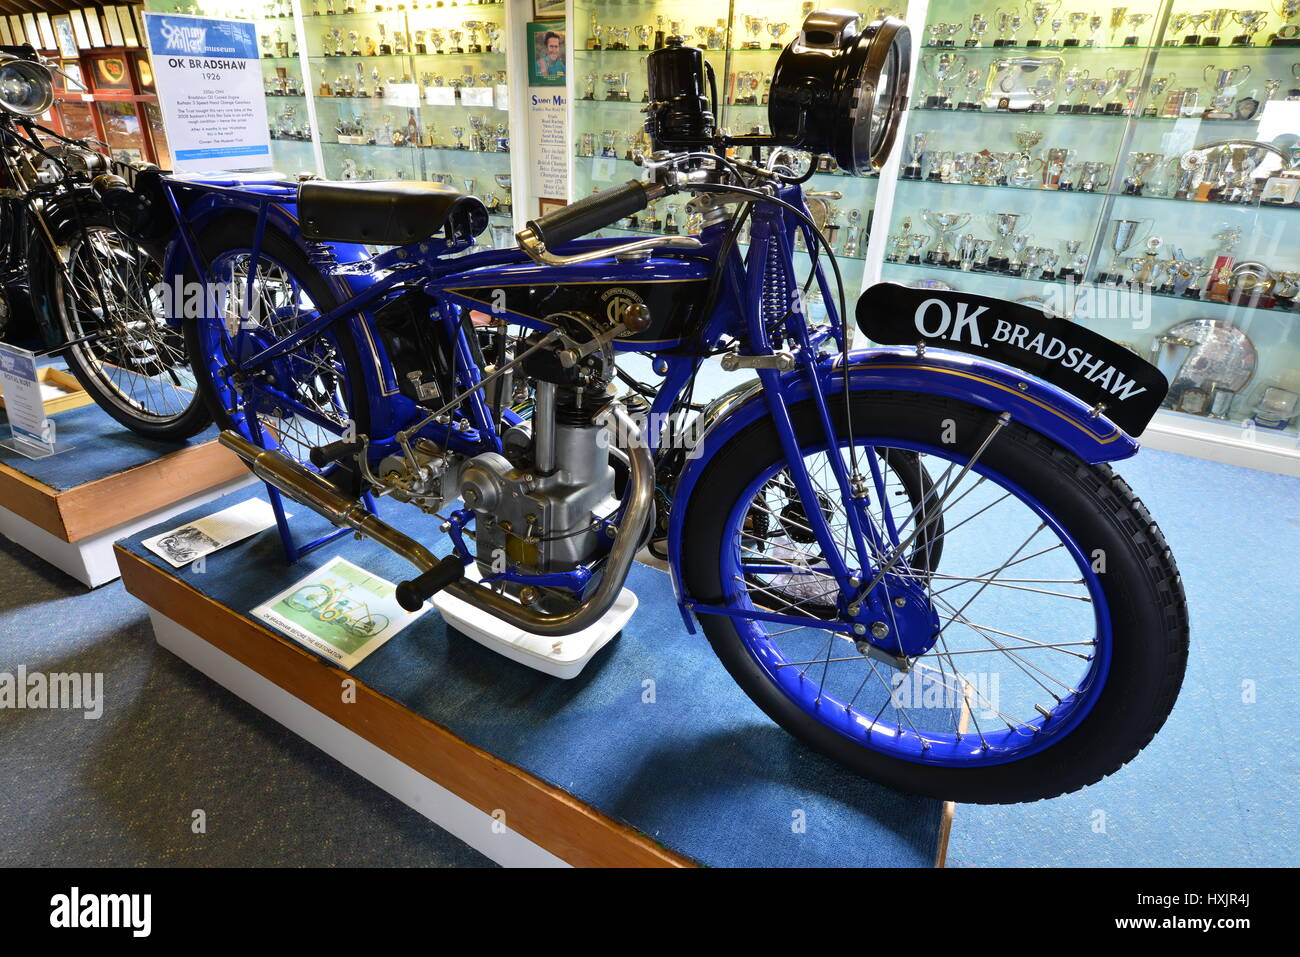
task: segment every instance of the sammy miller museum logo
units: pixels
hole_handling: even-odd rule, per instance
[[[165,43],[165,51],[198,55],[203,54],[206,50],[207,27],[187,25],[176,25],[165,19],[159,25],[158,31]]]
[[[25,666],[19,666],[15,672],[0,672],[0,710],[81,710],[86,720],[97,720],[103,715],[103,673],[48,673],[36,671],[29,672]]]
[[[51,899],[50,927],[57,929],[129,929],[135,938],[149,937],[151,931],[152,898],[150,894],[84,893],[74,885],[67,894],[56,894]]]

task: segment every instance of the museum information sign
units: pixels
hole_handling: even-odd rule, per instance
[[[195,171],[267,169],[271,165],[270,139],[255,25],[251,22],[171,14],[145,13],[149,45],[168,137],[177,171]]]

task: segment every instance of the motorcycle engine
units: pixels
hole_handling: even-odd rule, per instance
[[[564,572],[599,556],[605,548],[604,527],[598,520],[612,513],[618,505],[611,456],[612,438],[593,418],[607,402],[615,368],[612,350],[605,344],[582,356],[562,344],[535,352],[521,364],[537,398],[531,421],[510,428],[503,437],[503,453],[483,453],[468,461],[460,472],[460,494],[476,515],[477,561],[484,576],[513,568],[529,574]],[[592,343],[597,325],[584,314],[568,313],[547,317],[575,343]]]

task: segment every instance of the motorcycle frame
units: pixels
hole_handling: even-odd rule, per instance
[[[692,612],[802,625],[806,618],[759,610],[699,605],[685,591],[681,576],[685,516],[692,492],[711,456],[748,424],[770,416],[807,518],[840,588],[837,604],[846,609],[873,570],[848,568],[820,507],[789,412],[797,403],[812,402],[827,447],[838,447],[831,406],[849,393],[902,389],[962,399],[1040,432],[1092,463],[1122,459],[1137,452],[1137,443],[1109,420],[1059,388],[1007,365],[943,350],[847,349],[848,331],[835,305],[834,294],[820,258],[811,274],[826,307],[826,323],[810,328],[799,294],[783,321],[784,343],[792,349],[793,369],[757,368],[760,387],[729,407],[701,438],[674,488],[667,549],[675,594],[687,629],[695,632]],[[448,259],[441,257],[470,250],[474,242],[431,238],[370,257],[362,246],[304,241],[296,223],[296,184],[279,182],[168,180],[166,194],[179,228],[163,272],[175,277],[184,256],[204,283],[209,281],[196,233],[215,216],[234,211],[256,217],[249,253],[251,274],[256,274],[267,228],[277,228],[296,242],[341,294],[337,308],[310,318],[295,331],[240,362],[240,372],[272,361],[339,322],[350,326],[362,355],[362,372],[372,409],[372,431],[382,410],[387,434],[367,435],[366,465],[402,451],[395,435],[429,412],[397,393],[396,382],[380,361],[370,310],[392,291],[411,286],[421,288],[438,303],[429,320],[440,323],[457,355],[457,390],[468,390],[482,381],[463,327],[464,310],[481,310],[483,304],[452,291],[474,270],[473,283],[482,288],[492,268],[530,263],[521,250],[490,250]],[[705,226],[691,255],[723,270],[714,308],[676,348],[657,350],[637,341],[614,340],[614,351],[650,354],[663,381],[649,411],[650,422],[666,421],[702,363],[730,335],[746,357],[777,355],[761,304],[774,262],[789,284],[798,285],[795,257],[796,235],[812,250],[818,242],[811,225],[790,209],[808,213],[799,185],[779,188],[774,201],[755,201],[748,255],[727,242],[731,222]],[[501,449],[501,440],[480,389],[466,399],[468,430],[430,423],[418,434],[466,457]],[[835,481],[846,504],[873,494],[883,498],[885,482],[875,456],[866,454],[869,475],[853,476],[841,455],[829,456]],[[531,576],[511,570],[483,579],[570,589],[580,597],[600,559],[567,572]],[[897,543],[897,532],[889,526],[890,543],[858,507],[845,508],[856,555],[882,554]],[[621,265],[607,261],[564,267],[574,283],[619,284]],[[462,535],[474,513],[464,508],[453,511],[446,527],[457,555],[466,565],[475,560]],[[329,431],[339,427],[273,387],[258,385],[276,406],[287,408]],[[560,255],[615,248],[627,240],[583,239],[565,245]],[[535,318],[500,308],[492,317],[543,332],[551,327]],[[658,434],[642,434],[652,455],[660,449]],[[819,626],[850,634],[851,620]],[[603,522],[618,531],[621,509]]]

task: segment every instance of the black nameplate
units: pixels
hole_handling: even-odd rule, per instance
[[[1106,416],[1131,435],[1140,435],[1158,409],[1170,386],[1161,371],[1124,347],[1087,328],[1028,305],[957,291],[912,288],[893,283],[879,283],[864,291],[858,301],[856,313],[859,329],[874,342],[884,345],[926,345],[971,354],[1009,365],[1053,384],[1093,407],[1101,405]]]

